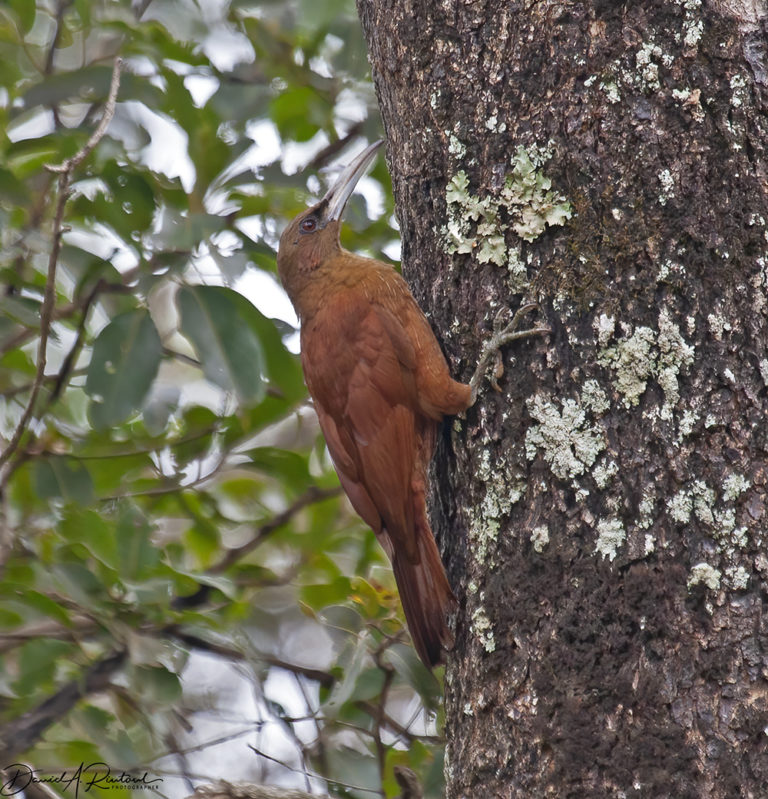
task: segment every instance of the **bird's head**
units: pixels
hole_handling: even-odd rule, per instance
[[[366,148],[343,170],[334,184],[320,201],[295,217],[284,230],[280,239],[277,262],[280,279],[295,305],[296,295],[314,270],[340,251],[339,235],[342,215],[346,205],[358,182],[374,159],[383,141],[379,140]]]

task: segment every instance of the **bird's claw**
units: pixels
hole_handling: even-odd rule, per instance
[[[498,357],[500,348],[513,341],[538,335],[544,335],[552,332],[550,328],[545,326],[538,326],[527,329],[519,330],[520,323],[524,316],[533,310],[538,309],[538,304],[533,302],[522,305],[515,313],[511,321],[504,327],[503,318],[503,311],[498,314],[494,323],[494,333],[484,347],[476,369],[470,381],[472,392],[472,403],[476,400],[480,384],[490,365],[492,360]],[[492,378],[491,382],[494,389],[499,390],[497,379],[502,374],[498,373]]]

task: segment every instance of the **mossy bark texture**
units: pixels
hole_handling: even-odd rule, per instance
[[[458,378],[467,379],[498,315],[508,318],[522,301],[535,299],[553,333],[507,347],[495,376],[500,392],[485,382],[476,406],[445,429],[434,468],[432,514],[460,605],[454,648],[446,670],[447,797],[661,797],[726,799],[765,796],[768,789],[768,232],[768,7],[765,1],[513,2],[502,0],[357,0],[388,140],[388,155],[402,235],[403,271],[431,321]]]

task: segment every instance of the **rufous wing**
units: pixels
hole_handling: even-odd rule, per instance
[[[375,306],[353,295],[340,297],[302,329],[302,359],[305,375],[331,455],[354,507],[376,533],[385,528],[394,548],[400,548],[411,557],[418,558],[413,536],[414,522],[411,484],[418,449],[413,371],[401,361]],[[345,307],[337,307],[344,300]]]
[[[440,662],[443,647],[450,645],[450,635],[444,619],[455,603],[426,515],[426,471],[434,444],[437,422],[423,411],[419,401],[417,381],[418,351],[392,311],[355,294],[338,297],[302,327],[302,358],[306,379],[326,441],[343,487],[355,509],[373,529],[392,562],[409,629],[419,656],[430,666]]]

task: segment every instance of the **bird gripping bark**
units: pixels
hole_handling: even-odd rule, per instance
[[[301,321],[301,358],[306,382],[341,484],[356,511],[373,530],[392,563],[409,630],[419,657],[429,668],[442,661],[444,649],[453,645],[447,618],[456,605],[429,523],[426,506],[428,468],[443,417],[464,412],[473,402],[496,349],[509,341],[546,331],[542,328],[522,332],[516,329],[528,306],[521,309],[506,329],[497,331],[484,352],[469,386],[453,380],[435,336],[402,277],[389,265],[345,251],[339,241],[340,220],[347,201],[381,145],[381,140],[369,146],[344,169],[325,197],[292,220],[281,236],[277,260],[280,277]]]

